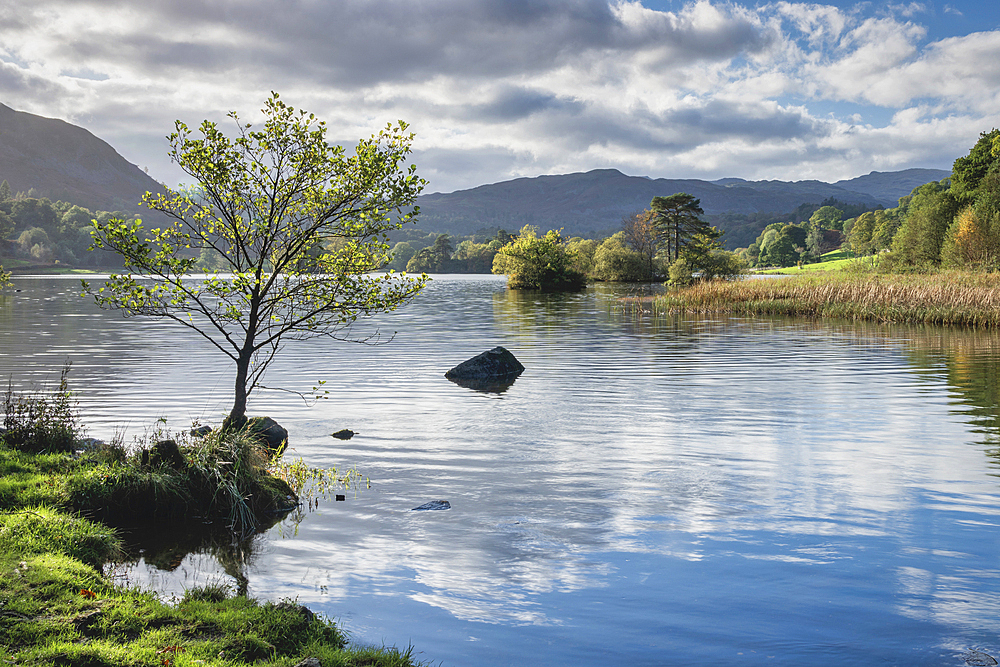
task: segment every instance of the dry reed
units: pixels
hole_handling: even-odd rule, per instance
[[[656,313],[722,313],[745,316],[782,315],[898,323],[943,324],[987,328],[1000,328],[1000,274],[944,272],[935,274],[855,274],[815,275],[774,279],[730,281],[709,281],[673,291],[654,300],[652,310]],[[637,303],[631,307],[643,307]]]

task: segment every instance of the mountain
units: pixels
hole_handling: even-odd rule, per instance
[[[470,234],[481,229],[500,227],[514,232],[526,224],[536,225],[543,231],[562,228],[565,236],[599,236],[618,229],[623,216],[648,207],[653,197],[685,192],[699,198],[706,215],[729,213],[787,213],[806,203],[819,204],[830,198],[871,207],[893,207],[917,185],[949,176],[950,172],[927,169],[912,169],[900,172],[878,173],[832,184],[814,180],[792,182],[776,181],[748,181],[736,178],[708,181],[693,179],[655,179],[625,175],[615,169],[602,169],[581,173],[516,179],[446,194],[438,193],[421,196],[418,201],[420,212],[418,225],[424,230],[457,234]]]
[[[873,171],[869,174],[851,179],[838,181],[834,185],[850,190],[867,193],[878,198],[893,202],[886,207],[895,207],[898,203],[898,199],[910,193],[916,187],[934,181],[938,181],[951,177],[951,172],[938,169],[913,168],[896,172],[883,172]]]
[[[128,162],[109,145],[86,130],[63,121],[17,111],[0,104],[0,181],[6,180],[14,193],[34,189],[39,196],[71,202],[93,210],[140,210],[137,205],[146,191],[162,192],[161,186],[136,166]]]
[[[626,175],[612,168],[587,172],[516,179],[445,194],[439,193],[420,196],[419,228],[431,232],[468,235],[480,229],[500,227],[514,232],[526,224],[536,225],[543,231],[562,228],[566,236],[601,236],[619,228],[622,217],[648,207],[652,197],[684,192],[699,198],[706,214],[788,213],[805,203],[818,204],[830,198],[871,207],[891,207],[918,185],[950,176],[950,172],[930,169],[912,169],[896,172],[877,172],[832,184],[814,180],[792,182],[776,181],[748,181],[732,177],[713,181],[690,179],[657,179]],[[16,111],[0,103],[0,180],[7,180],[13,193],[34,189],[40,196],[67,201],[95,210],[140,210],[137,204],[146,191],[160,192],[161,186],[134,165],[122,158],[111,146],[84,129],[59,120]]]

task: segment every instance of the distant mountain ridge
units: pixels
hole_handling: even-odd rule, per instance
[[[129,163],[108,144],[85,129],[66,122],[15,110],[0,103],[0,181],[6,180],[14,193],[34,190],[40,196],[71,202],[93,210],[116,210],[139,211],[138,203],[146,191],[161,192],[162,187],[134,164]]]
[[[785,214],[806,203],[818,204],[829,198],[871,206],[893,207],[916,186],[951,176],[949,171],[933,169],[911,169],[895,172],[876,172],[831,184],[818,181],[749,181],[732,177],[713,181],[693,179],[658,179],[626,175],[615,169],[599,169],[586,172],[515,179],[450,193],[437,193],[420,196],[418,227],[429,232],[469,235],[480,229],[501,227],[514,232],[526,224],[537,225],[542,231],[562,228],[567,236],[599,236],[617,230],[623,216],[647,207],[653,197],[685,192],[699,198],[706,214],[771,212]],[[41,196],[68,201],[95,210],[144,210],[137,205],[146,191],[161,192],[162,186],[89,131],[61,120],[20,112],[0,104],[0,180],[7,180],[13,192],[34,190]]]
[[[685,192],[699,198],[706,214],[771,212],[787,213],[806,203],[819,204],[829,198],[874,207],[893,207],[916,186],[951,176],[949,171],[933,169],[910,169],[897,172],[876,172],[832,184],[814,180],[793,182],[777,181],[748,181],[736,178],[707,181],[695,179],[656,179],[626,175],[615,169],[601,169],[580,173],[522,178],[449,193],[435,193],[419,197],[420,212],[418,226],[429,231],[468,235],[479,229],[500,227],[513,232],[526,224],[536,225],[542,230],[562,228],[566,236],[598,236],[618,228],[623,216],[648,207],[653,197]]]

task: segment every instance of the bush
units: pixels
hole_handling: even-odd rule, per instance
[[[527,225],[522,229],[519,237],[499,250],[494,258],[492,270],[494,274],[506,274],[508,278],[508,287],[512,289],[528,289],[550,291],[571,291],[580,289],[586,284],[586,276],[572,267],[574,256],[566,250],[561,236],[558,231],[551,230],[543,237],[538,237],[536,229]]]
[[[594,255],[593,277],[598,280],[613,282],[643,282],[651,279],[646,262],[641,254],[625,246],[623,232],[619,232],[603,242],[597,249]]]
[[[681,257],[671,263],[668,270],[669,282],[672,285],[690,285],[694,280],[694,272],[692,267],[685,257]]]
[[[704,280],[719,279],[734,279],[748,272],[748,264],[743,258],[733,252],[722,250],[714,250],[700,258],[697,268],[700,272],[700,278]]]

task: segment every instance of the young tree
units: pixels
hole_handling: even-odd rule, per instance
[[[652,281],[655,273],[655,259],[660,247],[660,240],[654,223],[655,215],[651,210],[645,210],[622,217],[622,229],[625,243],[643,258],[644,266],[642,280]]]
[[[146,232],[139,221],[116,219],[94,223],[94,247],[111,249],[121,255],[130,273],[112,277],[101,287],[84,286],[101,307],[119,309],[127,316],[139,315],[166,318],[193,329],[231,359],[236,367],[234,404],[224,426],[239,427],[246,423],[247,396],[259,385],[266,369],[285,342],[323,336],[351,341],[350,328],[357,318],[395,309],[420,291],[427,277],[367,276],[389,261],[387,230],[398,228],[418,212],[410,208],[426,182],[405,166],[413,138],[402,121],[358,143],[353,156],[325,141],[326,123],[284,104],[274,92],[265,104],[263,127],[254,129],[230,112],[237,129],[231,140],[213,122],[203,121],[198,137],[179,120],[169,138],[171,159],[201,186],[200,200],[175,192],[145,195],[142,204],[171,218],[170,225]],[[225,274],[194,280],[187,276],[205,248],[222,257]]]

